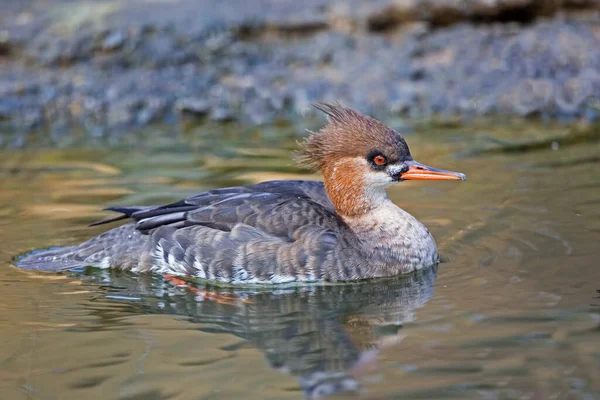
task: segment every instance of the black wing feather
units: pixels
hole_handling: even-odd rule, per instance
[[[119,216],[113,217],[105,219],[89,224],[88,227],[92,227],[110,223],[122,220],[129,218],[129,216],[125,215],[121,215]]]
[[[131,206],[129,207],[112,207],[106,208],[102,211],[112,211],[117,212],[122,214],[122,215],[101,220],[88,225],[88,227],[92,227],[96,226],[110,223],[130,218],[137,212],[146,211],[144,210],[153,209],[157,206]]]

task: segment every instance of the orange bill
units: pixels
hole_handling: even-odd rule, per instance
[[[466,176],[462,173],[434,168],[414,161],[405,162],[410,167],[407,171],[401,174],[401,179],[404,180],[466,180]]]

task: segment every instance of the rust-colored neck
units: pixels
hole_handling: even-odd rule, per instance
[[[339,215],[343,217],[355,217],[363,215],[375,208],[386,198],[384,188],[369,188],[365,181],[364,172],[365,166],[353,158],[341,158],[323,166],[322,171],[324,178],[324,184],[329,197]]]

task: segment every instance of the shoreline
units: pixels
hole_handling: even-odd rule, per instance
[[[471,8],[457,8],[460,2],[449,0],[439,2],[379,1],[368,3],[369,7],[350,7],[351,3],[312,0],[301,4],[255,0],[213,10],[201,7],[206,1],[153,2],[145,8],[141,2],[88,1],[82,4],[55,0],[60,5],[44,11],[34,0],[9,9],[0,29],[0,131],[24,131],[41,130],[60,135],[77,129],[98,136],[182,120],[225,122],[233,121],[255,127],[279,120],[294,121],[311,112],[310,103],[321,101],[340,101],[380,118],[398,116],[410,119],[446,118],[467,121],[472,118],[503,115],[563,121],[597,121],[600,115],[600,2],[584,0],[553,3],[556,9],[540,7],[540,1],[466,2]],[[497,4],[497,9],[481,9],[483,4]],[[511,20],[516,15],[528,17],[527,21]],[[269,12],[261,12],[260,6],[269,7]]]

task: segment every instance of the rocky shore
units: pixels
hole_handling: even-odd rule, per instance
[[[571,120],[597,120],[600,115],[600,0],[427,0],[323,1],[230,0],[217,4],[210,0],[131,1],[8,0],[0,20],[0,125],[3,130],[66,132],[76,128],[94,136],[184,118],[239,122],[258,125],[278,119],[293,119],[310,110],[310,102],[337,100],[382,117],[389,114],[423,118],[435,116],[466,117],[500,114]]]

